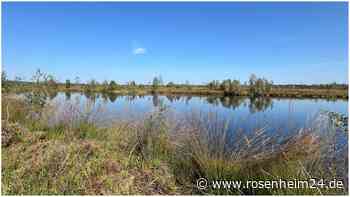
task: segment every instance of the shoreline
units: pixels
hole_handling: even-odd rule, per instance
[[[88,86],[77,85],[73,85],[69,88],[67,88],[63,85],[59,85],[55,87],[49,87],[48,91],[67,92],[84,92],[112,94],[127,95],[151,95],[155,94],[162,95],[178,95],[211,96],[250,96],[248,87],[243,87],[239,92],[233,93],[228,93],[223,90],[206,88],[205,86],[173,87],[168,87],[164,86],[156,88],[153,88],[149,86],[134,87],[122,86],[112,90],[107,90],[102,86],[98,86],[87,90],[86,87]],[[327,99],[348,99],[348,89],[342,88],[287,88],[273,87],[269,93],[265,93],[262,97],[279,98],[304,98]],[[27,86],[15,86],[11,87],[9,92],[22,92],[33,91],[38,87],[32,86],[25,85]]]

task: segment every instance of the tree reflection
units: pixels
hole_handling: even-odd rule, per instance
[[[68,102],[71,98],[71,92],[67,92],[69,91],[65,92],[65,97]]]
[[[109,100],[108,93],[102,93],[102,95],[101,95],[104,103],[108,103]]]
[[[267,110],[270,106],[272,109],[273,105],[272,99],[268,97],[260,97],[252,98],[237,96],[220,96],[222,97],[212,95],[210,96],[206,96],[200,97],[201,101],[203,99],[209,104],[215,106],[222,106],[226,108],[232,109],[234,110],[241,106],[249,108],[250,113],[254,113]],[[92,92],[84,92],[84,96],[95,104],[97,98],[98,99],[100,95],[104,102],[115,102],[119,95],[114,93],[107,93],[99,94]],[[177,101],[185,103],[186,105],[190,105],[190,101],[192,100],[193,96],[187,95],[189,96],[173,95],[166,95],[167,100],[172,103]],[[154,107],[158,107],[162,105],[163,101],[158,94],[153,94],[151,100],[152,98],[152,103]],[[126,101],[132,102],[138,99],[143,99],[146,97],[142,96],[133,95],[123,96]],[[71,92],[65,92],[66,100],[71,100]],[[49,96],[52,100],[58,93],[52,92]]]
[[[175,99],[173,98],[176,98],[172,95],[166,95],[167,99],[172,103]]]
[[[206,96],[206,101],[210,104],[215,105],[213,106],[218,106],[220,102],[219,97],[212,96],[208,96],[207,98]]]
[[[222,97],[221,96],[220,101],[222,105],[223,106],[227,108],[235,109],[241,105],[244,101],[245,99],[244,97],[232,96],[224,96],[226,97]]]
[[[183,96],[177,95],[166,95],[167,99],[172,103],[172,102],[179,101],[182,97]]]
[[[262,111],[264,111],[270,107],[271,109],[273,106],[272,99],[268,97],[258,97],[256,98],[250,98],[249,108],[250,112],[250,113],[254,113]]]
[[[113,103],[114,102],[115,102],[118,97],[118,95],[116,94],[110,93],[112,94],[108,94],[109,101]]]
[[[153,106],[155,107],[159,106],[160,100],[157,94],[154,94],[152,98]]]
[[[254,98],[250,98],[248,103],[247,101],[247,97],[231,96],[215,97],[217,96],[209,96],[205,98],[207,102],[212,105],[217,106],[221,105],[226,108],[235,109],[239,107],[240,106],[244,106],[245,108],[248,104],[249,110],[252,114],[253,113],[261,111],[265,111],[266,109],[270,107],[272,108],[272,99],[267,97],[263,98],[264,97]]]
[[[130,102],[134,101],[137,97],[136,95],[128,95],[127,97],[126,95],[126,100]]]
[[[188,105],[190,100],[192,99],[192,96],[187,96],[185,101],[186,105]]]
[[[94,103],[95,103],[97,98],[99,98],[99,95],[93,92],[89,91],[85,91],[84,94],[85,97]]]

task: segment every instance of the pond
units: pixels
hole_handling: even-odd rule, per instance
[[[278,133],[288,135],[299,130],[300,128],[313,126],[315,118],[319,115],[320,111],[327,111],[336,112],[348,117],[348,100],[305,99],[285,98],[259,98],[253,99],[245,97],[228,97],[206,96],[157,95],[133,96],[125,96],[113,94],[92,94],[61,92],[50,96],[51,101],[57,103],[63,103],[79,101],[82,106],[89,101],[96,108],[101,108],[96,120],[100,125],[107,125],[116,120],[141,118],[155,109],[160,106],[165,106],[176,118],[187,118],[195,113],[205,117],[209,114],[214,114],[216,119],[222,120],[228,122],[230,131],[240,129],[246,132],[251,132],[260,128],[264,128],[272,134]]]

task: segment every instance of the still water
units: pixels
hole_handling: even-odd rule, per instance
[[[297,131],[301,128],[310,127],[314,124],[314,119],[319,115],[320,111],[325,110],[340,113],[348,117],[348,100],[305,99],[283,98],[268,98],[252,99],[245,97],[227,97],[205,96],[168,96],[158,95],[136,96],[124,96],[113,94],[94,94],[72,93],[58,93],[50,96],[52,102],[61,103],[73,102],[78,100],[81,105],[87,102],[93,103],[93,107],[101,109],[97,117],[98,124],[107,125],[115,120],[128,119],[135,119],[143,117],[160,106],[166,106],[169,111],[175,116],[179,118],[187,118],[194,114],[198,114],[205,116],[208,114],[214,114],[217,119],[228,121],[230,130],[242,129],[246,132],[250,132],[263,127],[270,133],[282,133],[289,134]]]

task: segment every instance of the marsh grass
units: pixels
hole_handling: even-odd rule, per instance
[[[330,149],[336,144],[328,135],[335,134],[335,129],[328,124],[324,124],[326,120],[317,119],[309,129],[301,129],[294,135],[284,137],[267,135],[266,128],[257,129],[249,135],[238,130],[231,134],[228,127],[229,123],[219,119],[216,114],[209,113],[208,115],[194,116],[174,125],[158,126],[149,130],[140,130],[147,133],[139,136],[138,142],[154,142],[137,144],[152,151],[152,157],[142,157],[142,159],[149,160],[159,159],[164,160],[169,164],[178,183],[185,193],[206,194],[325,194],[346,193],[346,189],[327,189],[323,188],[309,189],[258,189],[248,188],[240,190],[196,190],[195,181],[203,176],[209,180],[239,180],[243,181],[252,180],[308,180],[312,178],[330,180],[336,179],[346,181],[346,177],[335,170],[340,167],[347,167],[342,163],[334,163],[328,157],[336,153]],[[163,139],[165,131],[168,137]],[[347,151],[344,147],[340,152]],[[323,165],[326,163],[332,163],[332,165]],[[342,162],[347,158],[341,158]]]
[[[319,189],[259,189],[247,188],[243,190],[198,190],[195,186],[196,180],[202,176],[210,180],[275,180],[279,178],[287,180],[317,178],[346,180],[340,169],[347,170],[347,147],[335,148],[334,129],[322,119],[317,119],[312,127],[299,130],[297,134],[281,140],[278,136],[267,135],[265,126],[248,134],[240,130],[230,131],[229,122],[219,119],[216,113],[202,114],[193,114],[183,119],[169,117],[170,110],[160,102],[156,110],[139,120],[131,121],[119,121],[108,127],[97,126],[96,121],[103,110],[103,106],[97,106],[94,102],[83,104],[78,100],[62,103],[50,103],[35,111],[40,110],[39,116],[28,116],[33,112],[31,106],[27,106],[21,99],[3,96],[2,109],[3,126],[2,139],[10,136],[2,151],[2,194],[343,194],[348,193],[346,189],[333,190]]]

